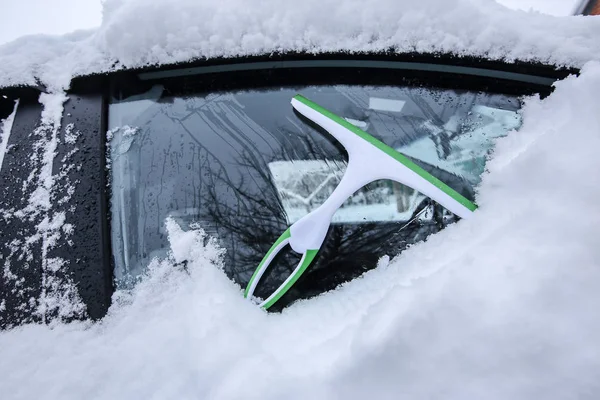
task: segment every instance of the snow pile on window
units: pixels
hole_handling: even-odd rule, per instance
[[[43,36],[26,37],[0,47],[0,86],[43,84],[53,90],[68,87],[71,76],[157,64],[165,64],[201,58],[230,57],[292,51],[318,52],[335,51],[356,52],[386,50],[398,52],[449,53],[480,56],[496,59],[538,61],[560,65],[580,67],[587,61],[600,58],[600,18],[556,17],[510,10],[491,0],[375,0],[366,3],[360,0],[270,0],[250,2],[246,0],[105,0],[102,26],[94,31],[77,32],[63,37]]]
[[[169,259],[153,261],[150,274],[131,295],[118,293],[108,316],[102,322],[47,326],[31,325],[0,333],[0,381],[6,398],[207,399],[296,399],[433,398],[468,399],[599,398],[600,350],[597,337],[600,326],[600,250],[598,240],[600,187],[593,175],[600,169],[600,121],[597,104],[600,87],[600,62],[591,62],[584,67],[581,75],[559,82],[554,93],[544,101],[529,97],[523,111],[524,123],[519,133],[499,139],[495,155],[480,188],[479,209],[470,220],[464,220],[408,250],[392,261],[382,259],[378,268],[332,292],[293,305],[281,314],[267,314],[243,298],[242,289],[230,281],[218,266],[222,251],[199,230],[184,232],[171,220],[166,221],[173,252]]]
[[[17,100],[14,105],[13,112],[5,119],[0,121],[0,171],[1,173],[4,156],[7,150],[9,138],[10,136],[14,119],[18,107],[19,101]]]

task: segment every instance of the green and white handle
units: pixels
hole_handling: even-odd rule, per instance
[[[376,180],[386,179],[399,182],[429,197],[450,211],[462,218],[468,218],[476,208],[476,205],[397,151],[340,117],[300,95],[296,95],[290,103],[300,113],[329,132],[345,147],[349,156],[347,168],[341,181],[327,200],[319,207],[294,223],[275,243],[267,253],[254,273],[246,288],[245,297],[252,297],[258,283],[274,257],[288,244],[296,252],[303,255],[301,261],[292,273],[260,306],[267,309],[280,299],[300,277],[310,264],[323,243],[333,216],[338,209],[351,195],[364,186]]]

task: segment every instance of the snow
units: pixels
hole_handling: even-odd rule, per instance
[[[583,67],[581,75],[557,83],[555,92],[546,99],[526,98],[520,132],[500,138],[479,190],[479,208],[470,220],[463,220],[402,253],[396,259],[383,258],[376,269],[334,291],[293,305],[280,314],[267,314],[243,298],[241,288],[230,281],[220,268],[221,251],[199,228],[185,233],[171,220],[165,221],[173,251],[169,259],[152,261],[149,274],[131,294],[117,293],[108,315],[102,322],[23,326],[0,334],[0,382],[5,398],[190,399],[328,399],[399,398],[422,399],[596,399],[600,394],[599,306],[600,252],[597,242],[600,217],[597,206],[600,188],[593,172],[600,170],[600,117],[596,109],[600,82],[600,62],[590,62]],[[186,268],[177,263],[188,260]]]
[[[582,0],[495,0],[499,3],[509,8],[530,11],[535,11],[557,16],[565,16],[572,15],[578,4]]]
[[[73,145],[77,142],[80,133],[78,131],[74,131],[75,127],[74,123],[69,123],[65,128],[65,143],[72,145]]]
[[[177,0],[106,0],[103,4],[103,21],[98,29],[72,33],[64,36],[31,36],[0,46],[0,87],[42,84],[51,92],[68,88],[72,77],[124,68],[130,68],[208,58],[268,54],[275,52],[302,51],[313,53],[328,51],[364,52],[393,49],[397,53],[415,52],[482,56],[494,59],[536,61],[564,66],[581,67],[585,62],[600,59],[600,19],[591,17],[554,17],[541,14],[510,10],[492,0],[371,0],[367,8],[361,0],[306,0],[301,2],[289,0],[267,0],[253,3],[249,8],[247,0]]]
[[[60,128],[63,109],[63,104],[68,98],[62,93],[58,95],[43,93],[40,96],[40,101],[44,106],[41,117],[41,124],[33,133],[34,137],[40,137],[34,147],[35,151],[31,157],[31,161],[36,163],[39,167],[32,171],[37,174],[31,175],[25,183],[26,187],[33,185],[35,189],[29,199],[28,206],[21,212],[19,216],[31,215],[36,216],[41,212],[50,210],[51,206],[50,193],[54,184],[54,176],[52,173],[54,159],[58,142],[58,131]]]
[[[19,101],[17,100],[14,105],[13,112],[5,119],[0,121],[0,171],[1,173],[4,156],[6,153],[14,119],[18,107]]]
[[[3,8],[0,18],[0,44],[6,43],[22,36],[36,34],[60,35],[76,30],[96,28],[102,23],[102,0],[55,0],[51,1],[43,0],[21,0],[17,2],[10,2],[8,6]],[[571,15],[579,0],[496,0],[501,4],[510,8],[525,10],[533,10],[548,14],[560,16]]]

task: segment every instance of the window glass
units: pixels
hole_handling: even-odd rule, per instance
[[[144,94],[113,100],[109,110],[111,178],[112,239],[117,287],[129,287],[154,256],[164,257],[169,249],[163,221],[171,216],[185,229],[195,222],[226,247],[225,272],[244,287],[264,255],[277,238],[294,222],[323,203],[336,187],[346,169],[347,153],[333,137],[295,112],[290,103],[293,96],[299,93],[328,109],[406,155],[471,201],[495,139],[520,126],[517,97],[472,92],[411,87],[365,86],[320,86],[208,93],[183,96],[166,95],[159,84]],[[386,254],[393,255],[453,221],[455,217],[413,190],[391,181],[377,181],[360,190],[347,200],[335,215],[325,243],[312,266],[280,302],[284,304],[331,289],[375,266],[378,258]],[[269,276],[264,277],[256,293],[270,293],[296,266],[298,258],[289,252],[278,259]]]

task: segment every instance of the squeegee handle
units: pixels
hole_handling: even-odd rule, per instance
[[[303,255],[299,263],[292,273],[288,277],[271,295],[260,304],[262,308],[267,309],[277,302],[296,282],[312,262],[318,251],[318,250],[307,250]],[[277,240],[272,246],[263,258],[251,278],[245,290],[244,297],[252,297],[257,286],[264,273],[277,254],[289,243],[291,233],[288,228]]]

